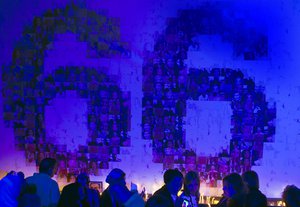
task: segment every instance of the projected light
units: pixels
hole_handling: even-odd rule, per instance
[[[223,176],[231,172],[241,173],[250,169],[254,165],[260,165],[260,161],[263,156],[263,142],[274,142],[275,127],[273,121],[276,117],[276,106],[269,108],[265,98],[264,87],[256,85],[253,79],[244,75],[240,70],[233,68],[187,68],[186,64],[188,49],[193,48],[196,52],[201,46],[201,42],[197,41],[198,35],[214,35],[218,34],[225,38],[226,32],[232,33],[238,29],[231,25],[226,25],[226,22],[222,22],[222,13],[215,8],[206,7],[193,10],[183,10],[178,12],[178,17],[168,19],[164,32],[157,37],[154,46],[154,51],[144,59],[143,68],[143,138],[153,142],[153,162],[162,163],[165,169],[177,167],[182,171],[195,170],[199,171],[202,184],[209,187],[218,187]],[[217,149],[209,149],[210,153],[200,152],[201,146],[195,146],[197,137],[196,133],[204,128],[198,125],[196,132],[191,122],[200,119],[201,113],[195,114],[188,107],[205,102],[212,105],[218,102],[228,102],[231,106],[224,117],[217,117],[213,124],[208,125],[214,134],[212,139],[222,143]],[[263,58],[267,56],[267,42],[264,34],[257,34],[257,42],[244,42],[240,45],[234,37],[225,40],[233,44],[235,57],[241,56],[246,60]],[[199,106],[196,110],[207,110],[208,115],[217,109]],[[221,134],[215,133],[225,126],[229,128]],[[218,128],[214,124],[221,122],[225,118],[224,122]],[[202,138],[202,144],[206,146],[205,138],[209,138],[209,136]],[[261,41],[265,43],[260,47],[256,47]],[[226,120],[230,120],[230,126],[226,125]],[[207,125],[212,116],[207,118]],[[252,48],[251,52],[245,48]],[[206,12],[209,8],[211,12]],[[217,24],[223,26],[213,26]]]
[[[120,40],[118,20],[99,13],[72,5],[62,9],[56,9],[52,11],[47,11],[44,16],[35,18],[33,24],[25,29],[24,35],[14,49],[13,64],[3,68],[4,96],[4,122],[14,128],[15,143],[17,148],[25,151],[27,165],[36,166],[44,157],[55,157],[58,161],[58,179],[83,172],[87,172],[92,175],[99,175],[98,169],[109,169],[109,162],[117,162],[121,161],[118,157],[121,146],[130,146],[130,139],[127,133],[130,129],[130,93],[122,91],[119,86],[118,77],[107,74],[108,68],[103,67],[99,68],[69,65],[60,65],[45,72],[44,62],[46,51],[51,49],[51,45],[55,40],[55,35],[72,33],[76,35],[76,41],[87,42],[87,58],[110,58],[119,57],[128,58],[130,54]],[[82,51],[77,51],[78,55],[83,55]],[[48,51],[47,55],[52,53]]]

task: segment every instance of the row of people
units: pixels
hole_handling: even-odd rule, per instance
[[[199,202],[200,195],[199,191],[200,185],[200,179],[198,173],[193,171],[188,172],[185,176],[177,169],[167,169],[163,175],[164,185],[149,198],[146,203],[137,191],[131,191],[126,187],[125,172],[117,168],[113,169],[107,176],[106,181],[109,185],[100,196],[97,191],[89,188],[89,176],[84,173],[77,175],[76,182],[65,186],[60,194],[57,182],[52,179],[56,171],[56,160],[51,158],[46,158],[41,161],[39,168],[39,172],[25,179],[23,172],[10,172],[4,178],[0,180],[0,206],[3,207],[161,207],[197,207]],[[267,207],[267,198],[259,189],[259,181],[257,173],[253,171],[247,171],[241,176],[236,173],[231,173],[223,178],[223,196],[220,201],[216,206],[219,207]],[[282,195],[283,200],[287,207],[300,207],[300,190],[295,186],[287,186]]]

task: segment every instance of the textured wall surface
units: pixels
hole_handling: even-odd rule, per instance
[[[54,156],[59,160],[60,170],[56,178],[64,184],[67,173],[78,173],[82,168],[90,172],[91,180],[103,182],[111,168],[118,167],[125,171],[128,183],[137,183],[140,191],[144,186],[149,193],[161,186],[164,169],[175,166],[183,171],[191,169],[199,171],[202,180],[200,192],[206,195],[221,195],[221,177],[228,172],[242,172],[250,168],[258,172],[262,191],[269,197],[279,197],[285,185],[292,184],[300,186],[299,170],[300,156],[300,108],[299,35],[300,3],[296,1],[208,1],[171,1],[167,0],[151,1],[76,1],[75,6],[69,1],[50,0],[45,2],[31,0],[0,2],[0,62],[1,66],[0,129],[0,170],[22,170],[28,176],[35,172],[38,161],[44,156]]]

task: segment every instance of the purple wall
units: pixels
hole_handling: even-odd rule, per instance
[[[22,1],[0,4],[1,84],[2,95],[0,99],[0,128],[3,141],[0,152],[0,170],[23,170],[28,177],[36,170],[36,165],[42,157],[50,156],[58,158],[60,165],[57,179],[63,187],[67,174],[88,171],[93,181],[103,181],[111,168],[120,166],[127,174],[127,181],[137,183],[140,191],[144,186],[148,192],[154,192],[162,183],[162,174],[164,169],[176,167],[184,171],[197,170],[201,177],[201,193],[205,195],[221,195],[221,177],[230,172],[242,172],[251,168],[259,173],[262,191],[270,197],[279,197],[286,184],[300,184],[298,173],[299,113],[299,79],[298,70],[297,23],[300,5],[295,2],[259,2],[245,3],[237,1],[226,2],[182,1],[140,1],[127,2],[107,1],[70,4],[66,1],[49,1],[43,4],[38,1]]]

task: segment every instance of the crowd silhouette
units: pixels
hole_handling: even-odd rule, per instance
[[[140,195],[137,190],[129,190],[126,184],[126,174],[122,169],[115,168],[110,171],[105,180],[109,185],[101,194],[96,190],[89,187],[89,177],[87,173],[82,173],[78,174],[75,181],[65,186],[60,194],[57,182],[52,178],[57,171],[57,163],[55,159],[51,158],[45,158],[40,163],[39,168],[39,172],[25,178],[24,173],[12,171],[0,180],[0,206],[3,207],[193,207],[200,206],[199,201],[200,195],[199,191],[200,187],[200,180],[199,173],[195,171],[189,171],[184,175],[177,169],[169,169],[165,171],[163,177],[164,185],[153,194],[150,198],[146,200],[142,193]],[[242,175],[235,173],[227,174],[223,179],[223,196],[215,207],[268,207],[267,198],[259,189],[259,181],[258,174],[254,171],[245,171]],[[287,207],[300,207],[300,189],[293,185],[287,185],[283,191],[282,195],[282,199]]]

